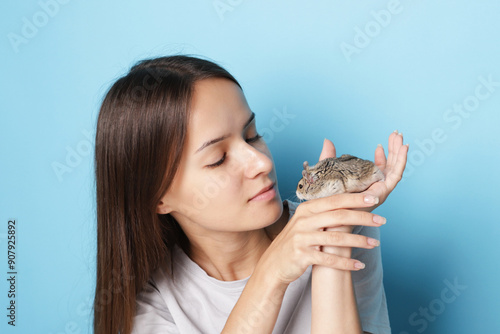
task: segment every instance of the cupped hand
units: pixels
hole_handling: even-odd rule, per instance
[[[396,130],[389,135],[388,144],[388,156],[386,157],[382,145],[378,146],[375,151],[375,155],[374,164],[385,174],[385,180],[376,182],[363,192],[361,194],[368,194],[373,196],[379,198],[379,202],[376,204],[369,208],[363,208],[363,210],[371,211],[384,202],[402,178],[407,161],[408,145],[403,145],[403,135]],[[319,161],[324,159],[336,156],[336,150],[334,145],[330,140],[325,139]]]
[[[359,270],[365,266],[361,262],[339,253],[333,254],[322,252],[319,247],[332,247],[338,249],[342,249],[355,247],[371,249],[379,245],[378,241],[362,235],[357,235],[340,231],[324,231],[329,227],[362,225],[369,226],[380,226],[385,222],[384,218],[371,213],[358,210],[352,210],[352,208],[367,208],[376,203],[377,199],[370,195],[345,193],[327,197],[315,199],[301,203],[288,223],[275,238],[259,260],[258,269],[283,284],[288,284],[300,277],[310,265],[319,265],[342,270]]]

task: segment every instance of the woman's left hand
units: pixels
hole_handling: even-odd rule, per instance
[[[362,193],[372,195],[379,198],[379,203],[369,208],[364,209],[367,211],[371,211],[383,203],[394,189],[399,181],[401,180],[407,161],[408,145],[403,145],[403,138],[402,134],[395,131],[390,134],[388,142],[388,157],[386,158],[382,145],[378,146],[375,151],[375,155],[374,164],[385,174],[385,180],[376,182],[363,192]],[[330,140],[325,139],[319,160],[336,156],[336,152],[334,144]]]

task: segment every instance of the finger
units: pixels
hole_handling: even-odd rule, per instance
[[[315,251],[312,255],[311,263],[318,265],[329,267],[334,269],[355,271],[362,270],[365,266],[365,264],[357,260],[350,258],[343,257],[336,255],[327,253],[320,251]]]
[[[386,168],[390,169],[392,167],[394,160],[393,162],[394,152],[394,140],[397,136],[398,135],[398,131],[396,129],[394,132],[390,134],[388,141],[388,150],[387,163]]]
[[[391,171],[387,176],[385,181],[388,188],[390,190],[394,189],[397,184],[402,178],[403,174],[407,161],[407,154],[409,149],[408,145],[402,145],[398,152],[397,159],[395,164]]]
[[[344,193],[311,200],[301,203],[295,211],[299,213],[303,211],[307,214],[314,214],[344,208],[360,208],[369,207],[379,203],[379,198],[372,195],[357,193]]]
[[[395,137],[394,135],[393,144],[393,148],[392,146],[393,151],[391,165],[391,167],[393,167],[397,164],[396,163],[398,157],[398,153],[400,149],[403,145],[403,135],[400,131]]]
[[[386,159],[385,153],[382,145],[380,143],[375,150],[375,155],[374,162],[377,167],[382,171],[384,171],[386,167],[387,160]]]
[[[319,161],[323,160],[327,158],[336,157],[336,150],[334,145],[333,142],[325,138],[323,144],[322,152],[321,153],[319,159]]]
[[[390,159],[392,157],[391,154],[393,151],[393,142],[394,136],[398,133],[396,129],[394,132],[389,135],[388,142],[388,160],[389,164],[391,162]]]
[[[302,224],[309,229],[318,231],[327,228],[333,228],[341,226],[373,226],[378,227],[386,223],[386,219],[383,217],[369,212],[356,210],[340,209],[321,213],[314,215],[303,220]]]
[[[314,246],[323,246],[346,247],[353,247],[371,249],[380,245],[380,242],[377,240],[366,236],[342,232],[334,231],[323,231],[321,232],[313,232],[305,233],[303,237],[305,242],[309,245]]]

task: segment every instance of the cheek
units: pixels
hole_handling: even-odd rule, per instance
[[[211,173],[185,184],[178,198],[178,205],[179,213],[190,221],[210,229],[223,230],[230,228],[234,228],[233,224],[236,218],[241,216],[243,211],[245,196],[242,196],[242,190],[235,177],[225,173]]]
[[[222,170],[203,174],[196,177],[192,177],[184,183],[182,188],[179,192],[179,200],[187,206],[191,207],[199,212],[207,210],[217,209],[218,210],[223,209],[226,211],[231,207],[231,203],[235,203],[240,196],[241,187],[240,187],[236,177]]]
[[[204,178],[202,185],[198,187],[198,195],[203,197],[214,206],[226,205],[228,199],[237,199],[237,189],[235,179],[231,174],[224,172],[217,172],[219,173],[214,173]]]

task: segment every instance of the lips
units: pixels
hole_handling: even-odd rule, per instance
[[[275,185],[275,183],[271,183],[271,184],[263,188],[255,195],[248,201],[250,201],[262,194],[272,189]]]

